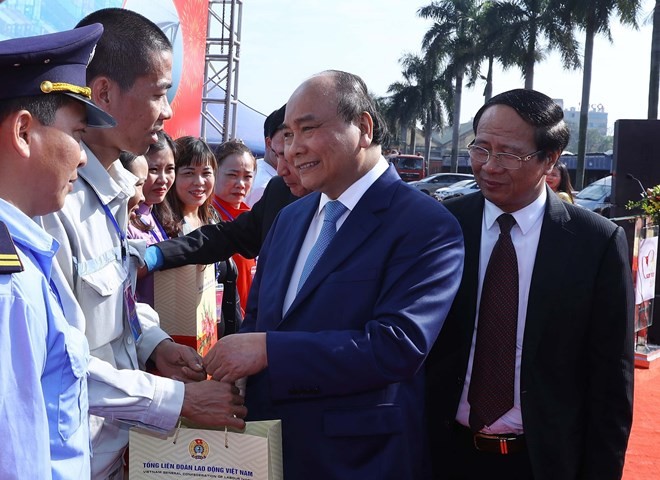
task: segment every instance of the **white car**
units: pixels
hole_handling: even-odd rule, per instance
[[[433,195],[437,200],[442,201],[452,198],[475,192],[479,190],[476,180],[472,179],[460,181],[450,186],[437,189]]]
[[[407,183],[410,185],[424,193],[430,194],[440,187],[446,187],[462,180],[473,179],[473,174],[451,173],[436,173],[421,180],[409,182]]]

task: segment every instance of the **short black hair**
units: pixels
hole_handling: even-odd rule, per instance
[[[345,121],[350,122],[357,121],[363,112],[367,112],[373,119],[373,136],[372,143],[378,145],[385,144],[388,138],[388,132],[386,124],[381,115],[372,96],[369,94],[368,89],[364,81],[357,75],[342,71],[336,70],[328,70],[320,73],[322,75],[329,74],[335,79],[335,89],[338,101],[337,109],[338,113]]]
[[[0,100],[0,122],[3,121],[14,112],[22,110],[26,110],[32,114],[42,125],[49,126],[54,122],[57,110],[72,102],[81,103],[76,100],[63,94],[52,94],[50,95],[29,96]]]
[[[473,131],[476,135],[478,124],[484,112],[493,105],[504,105],[513,108],[524,121],[535,128],[535,137],[536,147],[546,155],[538,155],[539,160],[546,160],[548,152],[559,151],[560,153],[567,147],[570,136],[569,128],[564,120],[564,116],[562,108],[548,96],[538,91],[527,89],[514,89],[494,96],[481,107],[476,114],[473,121]]]
[[[153,53],[172,50],[172,43],[157,25],[143,16],[133,11],[120,8],[108,8],[93,12],[78,22],[77,27],[98,23],[103,25],[104,31],[97,45],[93,59],[87,68],[87,83],[99,76],[106,76],[116,82],[123,91],[128,90],[132,87],[137,78],[147,75],[153,71],[152,61],[151,57]]]
[[[271,138],[278,131],[284,128],[283,126],[286,108],[286,104],[274,111],[265,119],[264,124],[264,138]]]

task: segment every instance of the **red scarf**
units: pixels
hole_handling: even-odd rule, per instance
[[[251,210],[249,206],[242,202],[238,208],[234,207],[227,202],[223,200],[214,193],[212,200],[212,204],[214,208],[220,216],[224,221],[232,221],[241,214],[245,212]]]

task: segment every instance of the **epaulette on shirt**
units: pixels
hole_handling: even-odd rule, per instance
[[[0,274],[10,274],[23,271],[23,267],[10,234],[6,225],[2,222],[0,222]]]

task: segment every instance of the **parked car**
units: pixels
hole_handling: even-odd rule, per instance
[[[575,195],[574,200],[576,204],[605,216],[609,215],[611,204],[612,176],[608,176],[595,181],[590,184]]]
[[[468,179],[457,183],[448,187],[441,188],[435,191],[433,195],[437,200],[442,201],[468,194],[473,193],[479,190],[479,187],[476,181]]]
[[[440,187],[446,187],[454,184],[457,182],[464,180],[471,180],[474,178],[472,174],[450,173],[437,173],[418,181],[407,182],[408,184],[424,193],[430,194],[437,190]]]

